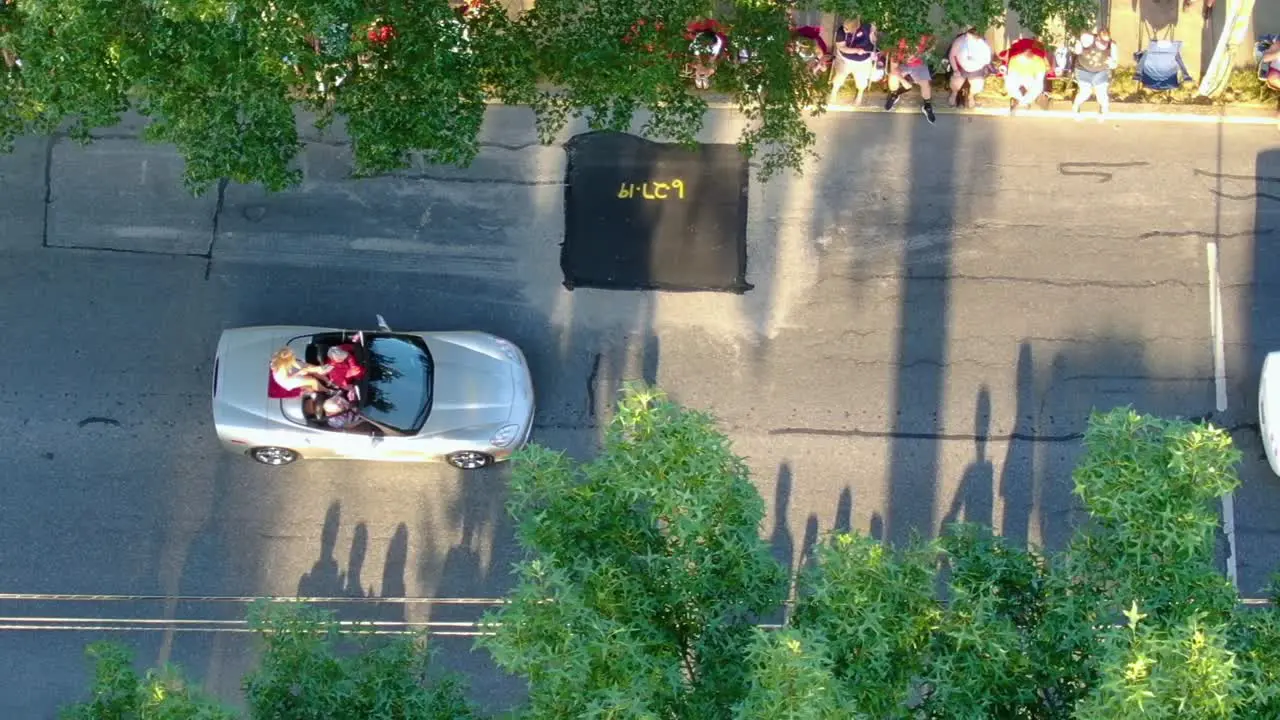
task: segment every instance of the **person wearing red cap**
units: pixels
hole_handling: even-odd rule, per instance
[[[1045,80],[1050,70],[1050,64],[1047,50],[1041,42],[1034,38],[1023,38],[1014,42],[1008,49],[1000,54],[1006,64],[1004,83],[1006,93],[1009,98],[1010,112],[1015,112],[1019,109],[1026,109],[1040,97],[1044,90]]]

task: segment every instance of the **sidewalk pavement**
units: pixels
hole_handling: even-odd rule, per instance
[[[146,119],[130,114],[119,125],[94,132],[95,142],[83,147],[65,137],[19,139],[15,153],[0,156],[0,251],[54,248],[177,255],[198,259],[309,264],[320,261],[366,264],[382,268],[430,263],[467,268],[482,265],[457,238],[429,241],[448,232],[500,236],[522,226],[554,245],[563,239],[558,222],[529,229],[529,218],[558,216],[563,199],[567,158],[561,146],[573,135],[588,130],[584,120],[572,121],[550,145],[540,145],[529,108],[491,106],[481,131],[481,153],[469,169],[415,163],[404,171],[358,181],[351,180],[350,144],[340,120],[324,131],[315,130],[310,117],[300,117],[302,185],[283,193],[270,194],[258,186],[229,183],[193,198],[182,186],[183,160],[171,146],[150,144],[138,139]],[[965,141],[980,137],[991,147],[1069,132],[1091,133],[1097,122],[1067,123],[1059,127],[1021,119],[1071,117],[1068,104],[1057,100],[1049,110],[1033,109],[1017,114],[1018,121],[955,122],[960,116],[1008,116],[1007,106],[998,105],[969,110],[947,108],[945,94],[935,99],[939,123],[926,131],[901,114],[919,115],[919,96],[907,97],[893,113],[883,111],[884,94],[874,94],[860,107],[839,106],[812,121],[820,157],[800,175],[785,174],[761,186],[753,177],[749,241],[753,267],[773,252],[781,216],[816,212],[828,204],[883,207],[885,200],[858,184],[854,197],[821,199],[835,189],[835,168],[859,167],[877,173],[886,144],[913,143],[936,132],[936,142],[969,154]],[[1276,122],[1269,108],[1170,107],[1116,103],[1108,120],[1263,125]],[[700,142],[735,143],[747,121],[724,96],[714,96]],[[443,197],[411,212],[405,208],[421,201],[427,184]],[[471,208],[466,216],[442,215],[444,207]],[[557,282],[558,268],[548,266],[545,280]],[[326,210],[336,204],[351,209],[335,216]],[[647,116],[639,115],[632,129],[637,132]],[[1096,104],[1084,114],[1096,116]]]
[[[1211,105],[1119,102],[1112,100],[1107,120],[1186,123],[1194,124],[1263,125],[1280,125],[1280,118],[1274,105]],[[933,99],[935,112],[939,115],[980,116],[1011,116],[1007,98],[1002,94],[979,94],[976,109],[954,108],[949,105],[946,92],[935,89]],[[1078,115],[1071,110],[1072,104],[1069,99],[1050,99],[1046,107],[1036,106],[1017,112],[1014,117],[1026,117],[1068,119],[1096,119],[1099,113],[1096,100],[1090,99]],[[887,93],[869,91],[861,105],[852,105],[852,94],[843,94],[838,105],[828,105],[827,111],[833,113],[886,112],[883,108]],[[920,99],[917,91],[909,91],[894,112],[919,112]]]

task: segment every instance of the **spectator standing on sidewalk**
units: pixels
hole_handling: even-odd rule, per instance
[[[849,77],[852,76],[856,90],[855,105],[862,105],[865,92],[871,83],[876,61],[876,31],[873,24],[858,20],[845,20],[835,37],[835,52],[831,93],[829,104],[835,104],[838,93]]]
[[[1092,94],[1096,94],[1100,109],[1100,119],[1109,113],[1109,101],[1108,90],[1112,70],[1118,66],[1118,51],[1108,29],[1102,28],[1096,35],[1085,33],[1073,44],[1072,51],[1076,58],[1076,79],[1079,89],[1073,104],[1073,111],[1078,117],[1082,106]]]
[[[1010,112],[1027,108],[1039,98],[1044,91],[1045,83],[1050,67],[1047,50],[1041,42],[1034,38],[1023,38],[1014,42],[1002,55],[1006,63],[1004,79],[1005,91],[1009,98]]]
[[[973,108],[977,105],[976,97],[984,88],[988,67],[992,61],[992,49],[985,39],[978,35],[975,27],[970,27],[954,38],[948,53],[948,61],[951,67],[949,104],[953,107],[959,106],[961,92],[968,86],[965,102],[966,107]]]
[[[902,95],[912,88],[913,84],[918,84],[923,102],[921,110],[930,124],[936,123],[936,118],[931,101],[932,92],[931,85],[932,78],[925,57],[933,42],[932,36],[924,35],[911,45],[905,38],[899,40],[896,49],[890,54],[888,80],[889,95],[885,103],[885,110],[892,110]]]

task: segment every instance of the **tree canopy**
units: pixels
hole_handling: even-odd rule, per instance
[[[1070,480],[1088,518],[1065,547],[1054,552],[1012,544],[979,524],[953,524],[939,537],[891,547],[860,533],[835,532],[824,538],[796,578],[795,601],[789,605],[787,575],[760,536],[765,506],[745,467],[709,415],[678,406],[656,389],[638,385],[625,389],[598,456],[583,463],[534,445],[515,458],[509,507],[524,554],[506,604],[485,618],[479,643],[501,667],[528,681],[529,699],[519,716],[528,720],[590,718],[665,720],[1029,719],[1042,720],[1280,718],[1280,610],[1242,606],[1216,563],[1217,498],[1235,487],[1238,456],[1226,431],[1204,423],[1144,416],[1126,407],[1090,417],[1082,457]],[[356,652],[342,651],[342,638],[328,616],[296,606],[263,605],[253,615],[265,648],[260,666],[245,681],[249,718],[283,719],[471,718],[459,684],[446,680],[425,684],[427,654],[421,642],[405,638],[382,643],[357,635]],[[118,647],[93,646],[98,665],[90,701],[67,709],[66,720],[191,717],[231,720],[234,716],[168,671],[138,675]]]
[[[448,675],[428,680],[430,656],[422,640],[410,637],[376,638],[367,626],[341,629],[330,613],[294,603],[261,603],[250,613],[250,621],[263,645],[258,667],[243,680],[249,720],[467,720],[474,716],[460,683]],[[131,654],[118,644],[100,643],[89,646],[88,656],[96,662],[90,700],[64,708],[61,720],[238,720],[242,715],[190,685],[175,667],[139,674],[134,669]]]
[[[224,178],[280,190],[299,180],[294,161],[301,145],[295,111],[301,107],[316,113],[321,127],[341,117],[351,139],[356,173],[371,174],[404,167],[415,153],[429,162],[467,165],[479,154],[479,133],[487,101],[527,104],[535,110],[540,138],[550,143],[573,116],[583,115],[592,129],[627,131],[642,117],[642,132],[657,139],[693,144],[702,129],[709,95],[694,88],[689,76],[691,23],[714,18],[728,40],[712,89],[729,98],[749,120],[739,144],[756,159],[762,177],[804,166],[816,143],[806,118],[824,109],[826,77],[814,75],[790,42],[792,10],[820,9],[878,23],[884,45],[903,38],[971,25],[986,29],[999,23],[1004,11],[1001,0],[820,0],[812,6],[763,0],[540,0],[518,13],[489,0],[358,0],[5,0],[0,6],[0,149],[10,147],[17,135],[65,130],[83,141],[92,129],[113,125],[129,107],[150,118],[147,138],[175,145],[186,160],[186,183],[198,193]],[[1095,0],[1009,0],[1034,28],[1059,18],[1078,25],[1092,18]]]
[[[598,459],[577,466],[558,453],[534,447],[515,466],[510,511],[521,526],[517,538],[528,554],[510,603],[491,617],[497,635],[483,642],[501,666],[530,680],[530,718],[814,718],[1055,719],[1276,717],[1277,707],[1277,611],[1237,609],[1235,591],[1215,565],[1216,499],[1236,486],[1237,454],[1226,431],[1203,424],[1144,416],[1126,408],[1090,417],[1084,455],[1073,476],[1075,493],[1091,518],[1058,553],[1012,545],[982,525],[953,524],[939,538],[893,549],[865,535],[838,532],[826,538],[797,579],[797,600],[780,631],[748,627],[782,605],[777,566],[760,545],[760,500],[710,417],[678,407],[653,389],[633,387],[625,393]]]

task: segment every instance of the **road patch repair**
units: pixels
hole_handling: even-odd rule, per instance
[[[735,144],[706,144],[693,148],[650,141],[624,133],[592,132],[574,136],[567,144],[568,160],[565,203],[565,234],[560,258],[565,288],[586,287],[627,290],[715,291],[741,294],[753,288],[746,280],[749,162]]]

